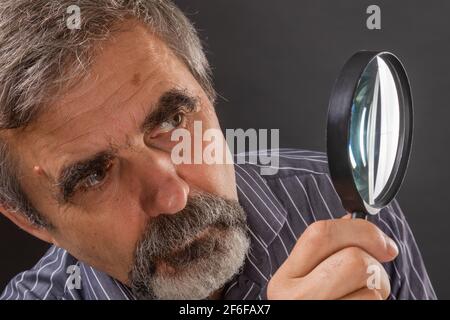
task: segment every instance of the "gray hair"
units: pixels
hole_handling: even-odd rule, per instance
[[[93,61],[94,51],[102,40],[107,40],[112,33],[118,31],[116,27],[123,21],[133,19],[145,24],[161,39],[190,70],[213,103],[216,97],[211,80],[211,71],[195,28],[185,15],[169,0],[0,0],[0,133],[7,129],[16,129],[26,127],[36,118],[42,108],[56,99],[61,92],[74,84],[76,80],[85,75]],[[45,226],[45,220],[41,214],[35,210],[21,188],[17,163],[5,141],[0,141],[0,203],[11,210],[25,214],[31,222],[39,226]],[[66,9],[75,4],[81,9],[81,25],[79,29],[68,28],[67,21],[70,15]]]
[[[174,215],[160,215],[151,220],[147,225],[135,249],[133,265],[129,274],[130,287],[134,296],[139,299],[205,299],[212,293],[220,288],[242,269],[250,244],[246,219],[246,213],[237,200],[230,200],[216,195],[203,192],[197,192],[188,197],[187,203],[184,209]],[[170,268],[170,272],[158,272],[158,267],[161,263]],[[198,241],[199,234],[211,228],[204,236],[202,240]]]

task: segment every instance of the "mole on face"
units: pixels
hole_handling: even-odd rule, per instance
[[[42,169],[43,168],[37,165],[36,164],[33,168],[33,172],[38,175],[41,176],[43,175],[46,176],[46,174],[44,170]]]
[[[139,86],[141,82],[141,74],[139,73],[135,73],[133,76],[132,81],[131,81],[134,86]]]

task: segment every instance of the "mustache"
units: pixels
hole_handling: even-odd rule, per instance
[[[236,259],[243,259],[244,252],[240,249],[248,247],[246,214],[244,210],[236,200],[230,200],[211,194],[202,192],[190,195],[185,208],[176,214],[162,214],[150,220],[147,224],[141,237],[136,246],[133,264],[129,274],[131,291],[138,297],[145,299],[157,297],[155,289],[161,294],[168,290],[165,286],[181,286],[179,290],[184,290],[178,279],[189,281],[201,278],[204,274],[206,278],[199,282],[195,280],[194,286],[209,286],[218,287],[214,282],[210,273],[212,268],[218,277],[224,269],[231,273],[236,271]],[[156,274],[159,261],[170,268],[172,278],[163,272],[161,275]],[[186,278],[179,278],[183,271],[187,272]],[[170,293],[170,295],[180,295],[179,291]],[[193,293],[184,292],[184,295],[189,296]],[[207,228],[211,231],[204,237]],[[166,281],[164,285],[160,281]],[[188,290],[193,290],[190,286]]]
[[[152,220],[148,223],[136,249],[136,257],[145,257],[151,261],[162,260],[173,261],[172,253],[182,250],[184,244],[185,245],[192,242],[194,250],[200,246],[195,246],[198,234],[207,228],[212,227],[220,231],[235,228],[246,228],[246,217],[242,208],[236,200],[230,200],[207,193],[203,192],[190,196],[184,209],[175,214],[162,214]]]

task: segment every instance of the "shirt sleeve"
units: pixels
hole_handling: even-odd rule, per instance
[[[391,262],[384,264],[386,271],[390,277],[391,289],[390,299],[405,300],[413,299],[414,300],[420,300],[437,299],[418,247],[411,230],[397,201],[395,200],[385,208],[377,215],[369,219],[374,223],[397,243],[399,250],[399,254],[396,259]]]

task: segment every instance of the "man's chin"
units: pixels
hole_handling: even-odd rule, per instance
[[[203,233],[175,255],[167,258],[158,262],[155,272],[147,285],[151,289],[152,297],[141,297],[139,298],[168,299],[204,299],[219,289],[229,281],[239,271],[243,264],[249,247],[249,240],[245,231],[239,228],[233,228],[228,231],[211,228],[208,232]]]
[[[192,239],[178,249],[173,251],[165,257],[158,260],[155,264],[155,272],[160,275],[170,276],[174,276],[182,274],[185,271],[194,266],[194,264],[205,263],[205,261],[209,260],[216,254],[226,254],[225,249],[227,248],[223,244],[224,239],[227,239],[233,231],[229,229],[226,230],[217,228],[213,226],[209,226],[200,232]]]
[[[229,200],[207,193],[201,193],[190,197],[184,209],[176,214],[172,215],[161,215],[150,221],[141,239],[137,245],[135,253],[135,260],[130,272],[130,282],[132,290],[136,297],[140,299],[202,299],[206,298],[219,289],[235,275],[243,265],[250,242],[247,234],[246,215],[244,210],[236,200]]]

